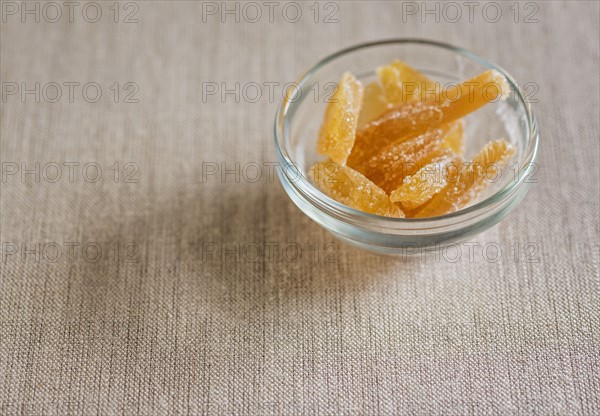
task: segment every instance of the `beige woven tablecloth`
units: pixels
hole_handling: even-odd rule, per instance
[[[336,415],[455,414],[600,414],[599,189],[599,6],[597,2],[417,2],[379,2],[363,1],[243,3],[160,1],[52,3],[2,1],[1,50],[0,315],[0,414],[142,414]],[[529,89],[542,132],[539,170],[526,200],[506,219],[469,243],[434,255],[400,259],[370,255],[340,243],[296,209],[271,173],[273,161],[272,122],[285,85],[323,56],[353,44],[391,37],[422,37],[463,46],[500,63]]]

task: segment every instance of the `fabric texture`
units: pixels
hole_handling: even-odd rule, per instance
[[[599,4],[595,2],[476,2],[471,14],[465,2],[383,2],[363,1],[246,3],[177,1],[89,2],[73,5],[3,1],[1,26],[0,237],[0,415],[128,414],[293,415],[600,414],[599,189]],[[433,255],[399,258],[375,256],[342,244],[300,212],[289,199],[270,170],[275,159],[272,123],[285,86],[322,57],[348,46],[372,40],[401,37],[426,38],[462,46],[503,65],[521,84],[527,83],[541,131],[540,165],[528,195],[511,215],[467,244]]]

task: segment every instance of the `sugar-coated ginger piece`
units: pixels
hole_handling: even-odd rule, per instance
[[[403,218],[404,214],[397,205],[390,201],[388,195],[380,188],[368,179],[358,172],[348,167],[340,165],[332,161],[316,163],[308,172],[312,179],[323,192],[333,199],[343,204],[361,211],[369,213],[388,217]]]
[[[403,62],[399,60],[395,60],[389,64],[378,68],[377,73],[385,94],[387,102],[392,105],[396,105],[424,97],[424,92],[434,91],[438,88],[438,84],[430,79],[422,73]]]
[[[428,164],[423,167],[413,175],[405,177],[402,185],[391,193],[390,198],[392,202],[400,203],[405,210],[413,210],[431,199],[437,193],[444,188],[447,184],[444,172],[445,165],[450,161],[445,158]]]
[[[454,212],[463,208],[486,187],[490,180],[494,180],[501,171],[502,167],[506,166],[515,153],[514,149],[505,139],[489,142],[469,163],[463,163],[461,167],[452,171],[450,177],[446,178],[448,185],[438,193],[428,202],[410,215],[417,218],[432,217]]]
[[[363,97],[363,89],[362,85],[349,71],[343,74],[336,91],[331,98],[326,110],[324,120],[320,130],[317,146],[317,150],[319,153],[327,156],[332,160],[340,165],[345,165],[354,144],[359,114]]]
[[[393,143],[386,146],[370,158],[357,166],[351,166],[368,178],[388,193],[398,188],[406,176],[412,175],[434,159],[453,153],[448,149],[444,147],[446,137],[451,134],[462,135],[463,123],[453,122],[430,130],[422,134],[407,136]]]
[[[367,124],[357,132],[353,148],[347,163],[351,166],[356,166],[371,157],[385,146],[408,135],[423,133],[442,124],[457,120],[488,103],[504,97],[508,94],[509,90],[505,77],[495,70],[488,70],[465,82],[445,88],[440,93],[426,96],[424,100],[415,100],[400,104],[388,110],[375,120]]]
[[[412,100],[417,99],[423,95],[425,89],[428,91],[435,91],[437,84],[422,73],[399,60],[395,60],[389,64],[377,68],[378,79],[368,84],[365,88],[364,96],[358,124],[359,129],[367,123],[377,118],[387,110],[395,105]]]
[[[455,122],[456,124],[456,128],[452,130],[447,134],[442,143],[442,148],[449,149],[453,153],[461,156],[464,152],[464,124],[465,124],[463,119],[460,119]]]
[[[377,118],[389,108],[384,92],[378,81],[376,80],[366,85],[364,89],[363,99],[358,121],[357,130],[369,122]]]

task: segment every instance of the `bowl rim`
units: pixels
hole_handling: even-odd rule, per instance
[[[394,38],[363,43],[345,48],[327,56],[319,61],[299,77],[292,92],[283,99],[276,111],[274,130],[275,147],[280,164],[279,169],[294,188],[306,196],[310,196],[319,206],[321,212],[324,208],[334,214],[338,214],[344,217],[356,217],[364,220],[385,222],[393,226],[406,225],[432,225],[437,222],[442,227],[448,226],[448,220],[452,221],[452,225],[456,224],[455,220],[466,219],[472,219],[496,204],[501,203],[528,184],[525,180],[533,171],[539,148],[539,128],[531,107],[530,103],[525,100],[522,90],[514,78],[502,67],[466,49],[443,42],[418,38]],[[325,194],[310,181],[301,171],[294,180],[290,179],[281,167],[286,166],[296,166],[286,149],[281,147],[280,143],[285,144],[288,136],[287,121],[293,112],[296,94],[309,82],[313,74],[326,64],[338,58],[356,51],[373,47],[403,44],[419,44],[441,48],[461,55],[502,74],[508,82],[511,90],[515,92],[518,102],[524,109],[527,125],[526,148],[522,157],[518,162],[518,175],[516,180],[512,180],[499,190],[486,198],[466,208],[440,216],[420,218],[403,218],[387,217],[369,213],[352,208],[342,204]]]

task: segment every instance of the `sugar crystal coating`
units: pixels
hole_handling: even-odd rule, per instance
[[[384,92],[378,81],[374,81],[366,85],[364,89],[363,99],[358,121],[357,130],[369,122],[375,119],[383,113],[389,108]]]
[[[405,177],[402,185],[391,193],[390,198],[392,202],[399,202],[407,210],[413,210],[431,199],[437,193],[443,189],[447,184],[445,176],[443,171],[448,159],[441,159],[426,165],[413,175]]]
[[[330,99],[325,114],[324,120],[320,130],[317,147],[319,153],[327,156],[340,165],[345,165],[348,157],[353,147],[361,104],[363,96],[363,86],[351,73],[347,72],[343,74],[336,91]]]
[[[317,145],[318,152],[329,157],[329,161],[316,163],[309,171],[309,175],[321,191],[340,203],[368,213],[395,218],[422,218],[442,215],[462,209],[479,194],[516,152],[506,140],[497,140],[489,143],[469,162],[463,161],[465,131],[463,117],[486,104],[506,97],[509,91],[506,79],[498,71],[488,70],[462,83],[442,89],[423,74],[403,62],[397,60],[377,69],[378,80],[369,83],[363,92],[362,84],[348,72],[344,73],[338,88],[326,110]]]
[[[400,60],[395,60],[389,64],[378,68],[377,73],[385,94],[388,103],[392,105],[396,105],[424,97],[427,92],[435,91],[439,89],[439,84],[431,80],[423,74]]]
[[[347,163],[351,166],[355,166],[371,156],[379,149],[407,135],[422,133],[441,124],[457,120],[476,110],[486,104],[504,96],[508,90],[505,79],[496,71],[490,69],[463,83],[448,87],[438,94],[428,95],[422,100],[415,100],[400,104],[388,110],[377,119],[367,124],[357,131],[355,143]]]
[[[309,173],[312,179],[324,193],[339,202],[350,207],[369,213],[390,217],[402,218],[404,215],[397,205],[392,202],[384,191],[364,176],[349,167],[339,165],[332,161],[316,163],[311,169]]]
[[[437,216],[457,211],[465,206],[493,180],[501,168],[507,165],[515,152],[514,148],[503,138],[489,143],[469,162],[463,163],[460,168],[453,171],[450,178],[447,178],[448,185],[421,208],[411,215],[418,218]]]
[[[391,192],[399,186],[405,177],[413,174],[433,159],[450,153],[444,144],[447,136],[451,134],[456,135],[462,135],[462,123],[453,122],[427,131],[422,134],[406,136],[382,148],[370,158],[357,166],[352,166],[387,192]]]

